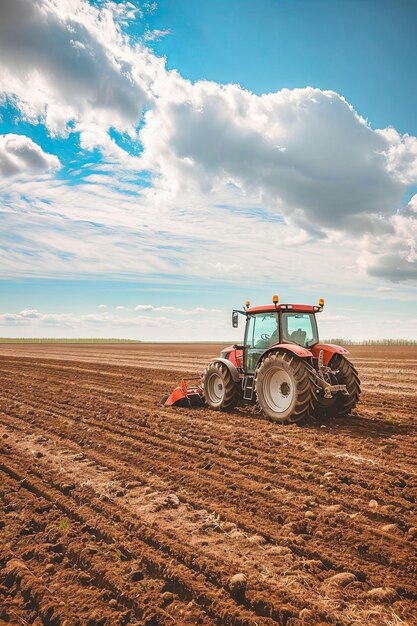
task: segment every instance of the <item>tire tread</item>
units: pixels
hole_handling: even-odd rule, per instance
[[[239,390],[238,386],[233,379],[229,370],[224,363],[214,361],[205,369],[202,375],[202,385],[204,400],[207,407],[213,410],[229,411],[237,405],[239,400]],[[223,379],[225,393],[223,401],[219,407],[211,406],[206,397],[205,390],[205,383],[208,373],[214,369]]]
[[[312,368],[306,362],[287,352],[272,352],[264,358],[259,367],[255,380],[255,389],[258,407],[263,414],[267,416],[270,420],[285,424],[300,422],[308,418],[312,411],[314,405],[315,395],[315,387],[313,383],[314,377]],[[291,369],[296,382],[297,390],[297,398],[293,410],[290,415],[282,419],[267,413],[259,401],[259,396],[261,393],[261,387],[260,382],[264,371],[275,364],[279,365],[283,360]]]

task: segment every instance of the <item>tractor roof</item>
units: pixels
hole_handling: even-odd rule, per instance
[[[270,305],[257,306],[246,309],[246,312],[250,314],[261,313],[274,312],[276,309],[286,311],[292,311],[309,313],[313,312],[318,312],[322,311],[322,307],[318,306],[295,304],[277,304],[276,306],[273,304],[268,304]]]

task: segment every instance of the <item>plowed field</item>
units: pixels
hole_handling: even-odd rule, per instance
[[[157,404],[161,396],[179,383],[179,372],[197,373],[220,348],[208,345],[1,345],[0,350],[0,623],[23,625],[90,626],[199,624],[252,625],[283,625],[320,624],[394,626],[417,624],[417,491],[416,460],[417,352],[415,348],[354,348],[351,355],[363,382],[361,402],[354,414],[345,420],[312,421],[302,426],[279,426],[260,419],[254,408],[241,408],[227,415],[203,409],[167,409]]]

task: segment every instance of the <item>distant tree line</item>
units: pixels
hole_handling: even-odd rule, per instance
[[[329,343],[343,345],[355,345],[378,346],[378,345],[385,346],[412,346],[417,345],[417,340],[403,339],[390,339],[386,338],[382,339],[372,339],[359,341],[355,341],[341,338],[333,338],[329,339],[323,340],[323,343]]]
[[[141,343],[140,340],[110,338],[0,338],[0,343],[60,343],[69,343],[67,344],[76,343],[100,344],[137,343]]]

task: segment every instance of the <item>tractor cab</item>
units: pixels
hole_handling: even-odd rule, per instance
[[[290,304],[279,304],[275,295],[272,305],[251,307],[248,300],[244,310],[234,310],[232,316],[232,325],[236,328],[238,324],[239,315],[245,315],[246,321],[243,345],[229,347],[222,351],[222,356],[229,359],[245,373],[253,373],[262,354],[272,347],[287,344],[293,344],[309,350],[319,342],[317,324],[315,314],[323,310],[324,300],[320,300],[318,306]]]
[[[255,308],[247,310],[244,348],[246,355],[246,371],[253,372],[260,357],[265,350],[279,344],[293,343],[305,348],[309,348],[318,343],[318,334],[315,313],[310,310],[293,310],[292,305],[282,305],[276,308],[259,312]],[[290,306],[292,309],[280,308]]]

